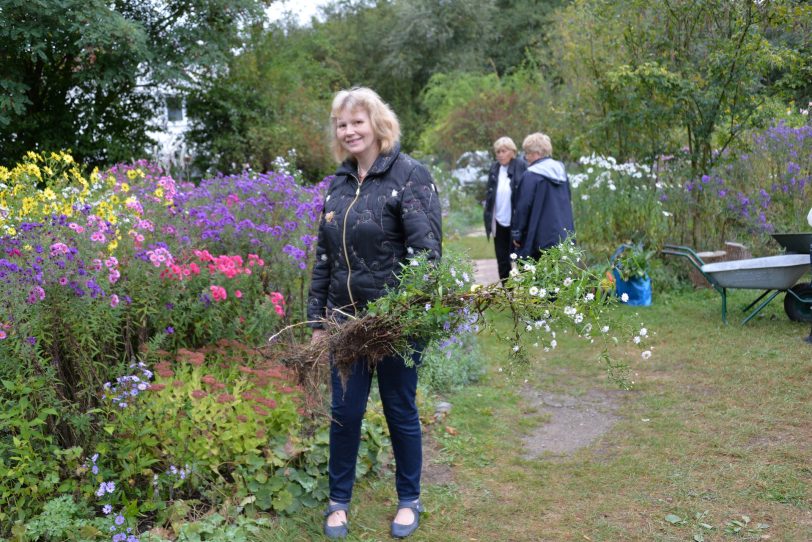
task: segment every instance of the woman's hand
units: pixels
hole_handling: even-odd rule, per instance
[[[311,340],[311,345],[314,345],[327,339],[328,335],[327,331],[323,329],[313,329]]]

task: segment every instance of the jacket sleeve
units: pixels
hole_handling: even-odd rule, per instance
[[[314,328],[322,328],[323,324],[315,323],[326,317],[326,306],[332,269],[332,262],[327,253],[324,229],[324,210],[322,210],[317,240],[316,257],[312,272],[308,296],[307,315],[307,320],[314,323],[309,323],[308,326]]]
[[[411,172],[407,181],[404,186],[401,203],[401,217],[404,233],[404,241],[406,246],[412,248],[415,252],[426,251],[430,260],[439,260],[442,252],[442,228],[441,207],[437,190],[429,172],[422,164],[418,164]]]
[[[483,218],[485,227],[486,237],[489,239],[493,231],[491,231],[495,201],[498,175],[499,162],[494,162],[489,170],[488,179],[486,187],[486,198],[484,202]]]
[[[524,173],[520,182],[516,208],[514,214],[514,223],[511,232],[511,239],[524,245],[527,235],[532,208],[538,183],[537,179],[533,178],[532,174]]]

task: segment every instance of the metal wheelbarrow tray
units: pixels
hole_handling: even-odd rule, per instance
[[[722,320],[727,324],[727,289],[732,288],[765,290],[759,297],[742,310],[746,313],[753,309],[741,323],[744,324],[754,317],[781,292],[785,292],[784,309],[792,320],[807,319],[812,305],[812,287],[807,283],[795,284],[810,268],[810,254],[790,254],[706,264],[690,247],[666,244],[662,250],[663,254],[681,256],[687,258],[722,296]]]
[[[717,285],[723,288],[760,289],[773,290],[786,290],[792,287],[810,268],[810,256],[802,254],[783,255],[705,264],[700,267],[703,274],[708,275],[714,279]]]

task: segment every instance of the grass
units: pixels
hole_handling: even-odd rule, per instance
[[[428,511],[412,540],[419,541],[692,541],[762,540],[812,541],[812,346],[802,341],[810,325],[789,322],[777,301],[747,326],[721,324],[719,295],[709,290],[671,295],[656,296],[654,306],[629,314],[657,333],[652,340],[654,355],[649,361],[632,360],[636,386],[628,393],[611,388],[588,345],[565,339],[555,352],[536,357],[525,373],[510,379],[498,372],[505,348],[488,335],[481,338],[483,352],[490,361],[490,372],[483,382],[446,398],[454,405],[449,417],[425,429],[435,451],[427,460],[431,466],[451,469],[441,482],[424,481],[423,499]],[[577,396],[594,389],[610,392],[617,405],[615,425],[594,443],[567,456],[524,460],[522,438],[548,418],[518,393],[525,381],[539,391]],[[358,484],[351,514],[351,540],[389,540],[388,528],[396,503],[392,474]],[[278,540],[318,540],[321,518],[316,510],[281,523]],[[734,291],[730,306],[745,305],[753,292]]]
[[[483,232],[473,232],[481,235],[469,236],[460,236],[453,238],[449,241],[444,241],[444,249],[453,248],[454,250],[463,252],[468,255],[471,259],[495,259],[493,239],[487,239]]]

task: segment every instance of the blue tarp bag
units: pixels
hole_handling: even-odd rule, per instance
[[[623,280],[617,270],[613,268],[612,272],[615,279],[617,297],[621,297],[623,293],[627,294],[629,298],[625,304],[637,306],[650,306],[652,302],[652,290],[651,279],[647,276],[644,278],[634,277],[627,281]]]

